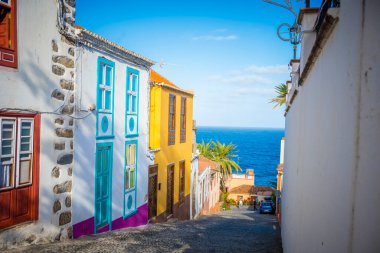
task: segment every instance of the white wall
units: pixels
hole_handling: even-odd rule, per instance
[[[0,109],[6,108],[29,109],[41,112],[53,112],[62,105],[63,101],[56,100],[51,97],[52,91],[59,87],[59,79],[64,78],[69,79],[70,74],[68,71],[60,77],[52,73],[52,40],[56,40],[60,50],[67,47],[63,45],[57,26],[57,0],[29,0],[17,2],[17,18],[18,68],[16,69],[0,66]],[[37,222],[31,225],[4,231],[0,236],[0,248],[2,239],[11,244],[13,240],[21,241],[31,234],[36,234],[38,237],[43,234],[53,240],[60,229],[56,227],[59,218],[58,214],[53,215],[52,209],[55,197],[52,190],[55,184],[68,180],[66,165],[62,167],[59,181],[51,176],[51,172],[56,163],[56,158],[59,152],[54,149],[54,140],[56,140],[54,120],[58,115],[42,113],[41,118],[40,157],[39,204],[39,216]],[[63,55],[67,54],[67,50],[56,53]]]
[[[198,174],[199,154],[198,150],[197,149],[195,155],[193,152],[193,156],[191,162],[191,179],[190,186],[191,184],[190,203],[190,219],[196,218],[199,214],[198,200],[199,194]],[[193,206],[195,206],[195,212],[193,215]],[[193,197],[191,196],[195,196],[195,199],[193,203]],[[196,185],[195,186],[195,187],[192,186]]]
[[[343,1],[340,10],[338,22],[309,75],[301,87],[286,117],[284,180],[282,200],[282,239],[284,252],[380,252],[380,243],[377,232],[380,225],[378,212],[380,205],[380,192],[376,182],[380,177],[378,147],[380,142],[379,65],[380,54],[379,49],[379,33],[376,27],[380,22],[378,14],[380,10],[380,3],[375,0],[365,0],[366,5],[361,1]]]
[[[126,76],[127,67],[131,67],[140,71],[139,108],[139,125],[137,173],[137,208],[147,203],[148,179],[148,167],[154,163],[148,158],[148,127],[149,123],[148,119],[149,85],[148,86],[149,72],[145,69],[131,64],[100,52],[94,49],[80,47],[77,49],[78,53],[77,82],[78,86],[76,97],[80,102],[81,108],[85,109],[91,104],[96,104],[97,78],[98,57],[103,56],[107,59],[115,63],[114,103],[114,132],[115,138],[96,142],[96,112],[95,111],[88,117],[81,121],[77,121],[76,128],[74,161],[75,165],[73,191],[73,224],[94,217],[95,171],[95,163],[96,143],[103,142],[113,142],[112,197],[112,220],[122,217],[123,213],[124,166],[125,152],[125,122]]]

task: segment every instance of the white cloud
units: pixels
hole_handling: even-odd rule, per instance
[[[236,74],[238,73],[231,73],[223,76],[221,75],[212,75],[207,78],[208,81],[215,81],[228,84],[243,84],[241,85],[248,84],[272,84],[272,81],[262,76],[248,73]]]
[[[257,74],[282,74],[289,73],[288,66],[286,65],[280,65],[262,66],[252,65],[248,67],[247,66],[246,71],[251,72]]]
[[[271,87],[266,87],[268,88],[262,87],[256,87],[252,88],[243,88],[237,89],[235,93],[233,95],[238,97],[243,96],[247,96],[247,95],[251,96],[252,95],[269,96],[273,95],[273,88]]]
[[[243,97],[252,96],[269,97],[273,95],[274,91],[274,86],[279,83],[279,80],[283,79],[285,74],[289,73],[287,65],[273,65],[263,66],[251,65],[238,69],[232,70],[226,73],[209,75],[206,82],[215,87],[219,87],[220,92],[231,95],[235,100]]]
[[[238,38],[238,36],[234,35],[224,35],[226,36],[220,35],[203,35],[201,36],[196,36],[192,38],[194,40],[199,41],[197,40],[210,41],[228,41],[237,40]]]

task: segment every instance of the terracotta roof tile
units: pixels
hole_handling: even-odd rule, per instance
[[[219,168],[219,164],[203,156],[199,156],[198,165],[198,173],[201,174],[206,168],[210,166],[212,170],[218,170]]]
[[[242,185],[237,187],[230,189],[229,192],[229,193],[240,194],[256,194],[259,192],[265,192],[269,191],[272,192],[276,191],[272,188],[267,186],[256,186],[246,185]]]
[[[163,83],[167,85],[175,88],[180,88],[173,83],[158,73],[152,69],[150,71],[150,77],[152,82],[157,83]]]

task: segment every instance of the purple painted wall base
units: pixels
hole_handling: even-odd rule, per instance
[[[148,205],[144,204],[138,208],[137,212],[129,217],[125,219],[121,217],[113,221],[112,222],[112,229],[115,230],[124,228],[129,227],[134,227],[147,224],[148,220]],[[75,239],[81,236],[94,234],[94,216],[88,219],[73,225],[73,238]],[[105,232],[109,230],[108,225],[103,227],[96,232],[99,233]]]
[[[115,230],[128,227],[134,227],[143,225],[147,224],[148,220],[148,206],[149,205],[145,204],[141,206],[140,206],[135,214],[132,215],[124,219],[121,217],[117,219],[112,222],[112,229]]]

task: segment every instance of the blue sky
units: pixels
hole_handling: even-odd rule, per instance
[[[77,0],[76,23],[108,39],[157,62],[154,69],[181,87],[195,91],[194,117],[198,125],[205,126],[271,127],[284,128],[283,108],[273,110],[273,104],[267,103],[274,95],[274,86],[289,79],[288,63],[292,56],[292,46],[278,39],[276,33],[277,26],[284,22],[292,23],[295,19],[290,12],[258,0],[212,1],[164,1],[143,0],[135,1],[112,1],[112,3],[98,0]]]

